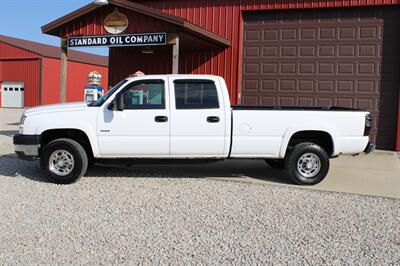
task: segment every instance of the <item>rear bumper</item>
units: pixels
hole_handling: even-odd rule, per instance
[[[32,160],[39,155],[40,141],[40,136],[38,135],[27,135],[16,134],[13,138],[14,150],[18,158],[25,160]]]
[[[363,152],[366,154],[367,154],[375,150],[376,146],[374,143],[369,142]]]

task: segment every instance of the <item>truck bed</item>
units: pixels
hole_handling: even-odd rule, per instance
[[[326,132],[330,134],[330,137],[335,144],[335,148],[332,155],[345,154],[354,154],[358,151],[364,149],[368,141],[368,136],[364,136],[364,131],[366,111],[348,108],[334,107],[310,107],[288,106],[262,106],[238,105],[232,107],[232,147],[230,155],[233,158],[241,158],[247,156],[253,158],[283,158],[285,154],[287,144],[292,135],[297,132],[312,131]]]

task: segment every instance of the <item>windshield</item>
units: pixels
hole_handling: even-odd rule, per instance
[[[128,80],[124,79],[117,84],[105,94],[96,101],[89,105],[91,107],[98,107],[102,105],[111,95],[113,95],[115,91],[119,89],[122,85],[126,83],[127,81]]]

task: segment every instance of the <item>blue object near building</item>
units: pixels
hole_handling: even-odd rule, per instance
[[[101,97],[104,93],[104,88],[101,86],[97,84],[91,84],[84,87],[84,98],[85,102],[89,103],[95,101]]]

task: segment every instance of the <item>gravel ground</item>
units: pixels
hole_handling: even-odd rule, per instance
[[[0,158],[0,197],[1,207],[0,236],[0,264],[199,264],[245,264],[274,263],[307,264],[400,264],[400,200],[337,193],[319,192],[293,188],[218,181],[194,177],[186,178],[174,173],[152,172],[150,168],[136,168],[128,169],[101,166],[92,170],[76,184],[63,186],[46,183],[35,163],[22,163],[13,156],[5,155]]]
[[[10,136],[15,127],[12,123],[0,128],[0,265],[27,265],[50,264],[74,265],[119,264],[230,264],[240,265],[271,264],[325,264],[400,265],[400,200],[336,193],[313,191],[290,187],[217,181],[197,176],[181,176],[179,167],[156,171],[149,166],[122,167],[100,166],[90,169],[85,177],[73,185],[62,186],[48,183],[40,171],[37,163],[19,161],[11,152]]]

